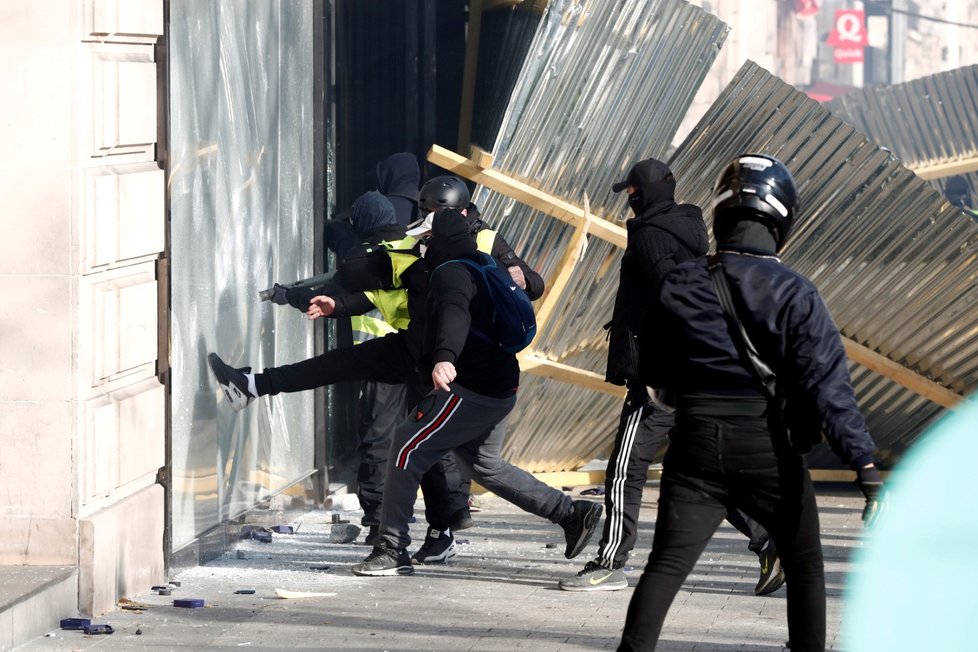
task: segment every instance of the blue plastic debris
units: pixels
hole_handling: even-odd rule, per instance
[[[87,626],[91,626],[91,620],[87,618],[64,618],[66,619],[61,619],[60,624],[61,629],[66,630],[80,630]]]
[[[177,607],[186,608],[200,608],[204,606],[204,599],[175,599],[173,602],[173,606]]]
[[[234,594],[244,594],[248,595],[256,593],[256,589],[252,588],[244,588],[246,589],[241,589],[235,590]]]

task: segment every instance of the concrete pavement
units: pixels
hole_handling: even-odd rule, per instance
[[[476,527],[457,533],[461,554],[444,566],[419,566],[413,576],[369,578],[352,576],[349,568],[369,553],[361,533],[355,544],[330,543],[333,513],[321,509],[287,516],[297,528],[296,534],[274,534],[271,544],[248,539],[210,564],[185,570],[170,578],[180,583],[168,597],[147,591],[130,599],[147,607],[141,612],[118,609],[92,621],[113,626],[113,635],[87,636],[81,632],[55,630],[16,649],[21,650],[295,650],[393,650],[564,651],[616,649],[628,602],[651,545],[657,487],[651,483],[646,490],[639,546],[632,555],[629,590],[575,594],[558,590],[557,579],[577,572],[596,550],[596,538],[576,560],[564,560],[561,528],[523,512],[496,496],[483,497]],[[770,597],[756,598],[752,593],[759,566],[741,534],[724,523],[677,597],[665,625],[659,650],[689,650],[721,652],[782,650],[787,639],[784,587]],[[843,583],[852,550],[859,545],[861,495],[835,486],[819,488],[819,503],[827,570],[829,650],[841,650],[839,639]],[[282,599],[275,589],[328,594],[320,597]],[[176,608],[173,599],[203,598],[206,606],[198,609]],[[424,538],[424,524],[414,524],[412,552]],[[359,525],[359,513],[351,510],[340,515]],[[254,588],[252,595],[235,594],[236,590]],[[577,499],[581,488],[569,492]]]

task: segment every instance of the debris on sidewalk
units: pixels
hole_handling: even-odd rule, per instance
[[[276,525],[269,528],[272,532],[282,534],[294,534],[298,528],[291,525]]]
[[[243,589],[238,589],[233,592],[236,594],[250,595],[256,593],[256,588],[241,588]]]
[[[272,539],[272,531],[268,528],[262,526],[250,525],[243,525],[240,531],[240,539],[253,539],[265,543],[271,543]]]
[[[151,605],[136,602],[126,598],[120,598],[117,603],[120,609],[130,611],[141,612],[150,608]],[[163,589],[168,592],[169,592],[169,589]]]
[[[201,599],[173,599],[173,607],[188,608],[200,608],[204,607],[205,600]]]
[[[350,543],[356,540],[361,531],[360,527],[348,523],[346,524],[337,524],[332,526],[330,533],[330,543],[339,544],[343,544]]]
[[[60,628],[63,630],[81,630],[85,627],[91,625],[91,620],[87,618],[65,618],[60,620]]]
[[[275,592],[278,597],[284,599],[296,599],[322,597],[332,597],[337,595],[335,592],[331,593],[310,592],[296,591],[292,591],[276,588]]]
[[[106,635],[114,633],[114,629],[111,625],[105,624],[93,624],[84,627],[83,630],[86,635]]]

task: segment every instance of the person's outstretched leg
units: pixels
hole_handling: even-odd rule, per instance
[[[504,424],[497,424],[493,429],[455,449],[457,460],[467,474],[488,490],[528,512],[549,520],[563,528],[566,542],[565,556],[571,559],[581,552],[597,529],[603,509],[602,505],[585,500],[573,500],[558,490],[545,484],[527,472],[508,463],[500,457],[505,431]],[[466,392],[470,402],[482,409],[488,409],[501,400]]]

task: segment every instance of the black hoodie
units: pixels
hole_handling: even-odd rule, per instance
[[[429,273],[429,285],[425,309],[427,317],[420,365],[423,373],[429,373],[436,362],[448,361],[455,365],[457,375],[455,382],[469,390],[482,395],[500,398],[511,396],[519,384],[519,366],[514,354],[502,353],[498,346],[486,342],[470,332],[473,325],[485,332],[490,330],[493,307],[485,292],[482,280],[477,278],[478,272],[463,264],[447,262],[464,257],[479,260],[475,240],[462,214],[452,209],[437,212],[433,218],[432,236],[426,249],[424,261]],[[409,329],[417,326],[413,318]]]
[[[639,378],[639,336],[645,314],[665,275],[680,262],[707,254],[709,244],[706,228],[699,207],[687,204],[677,205],[672,198],[671,189],[662,189],[670,191],[658,196],[645,191],[645,204],[637,216],[627,222],[628,242],[621,264],[620,278],[610,330],[606,381],[619,385]]]
[[[388,198],[394,207],[396,218],[398,223],[405,226],[415,221],[418,216],[418,204],[420,177],[420,171],[416,157],[411,152],[399,152],[389,156],[375,165],[378,182],[378,190]]]

